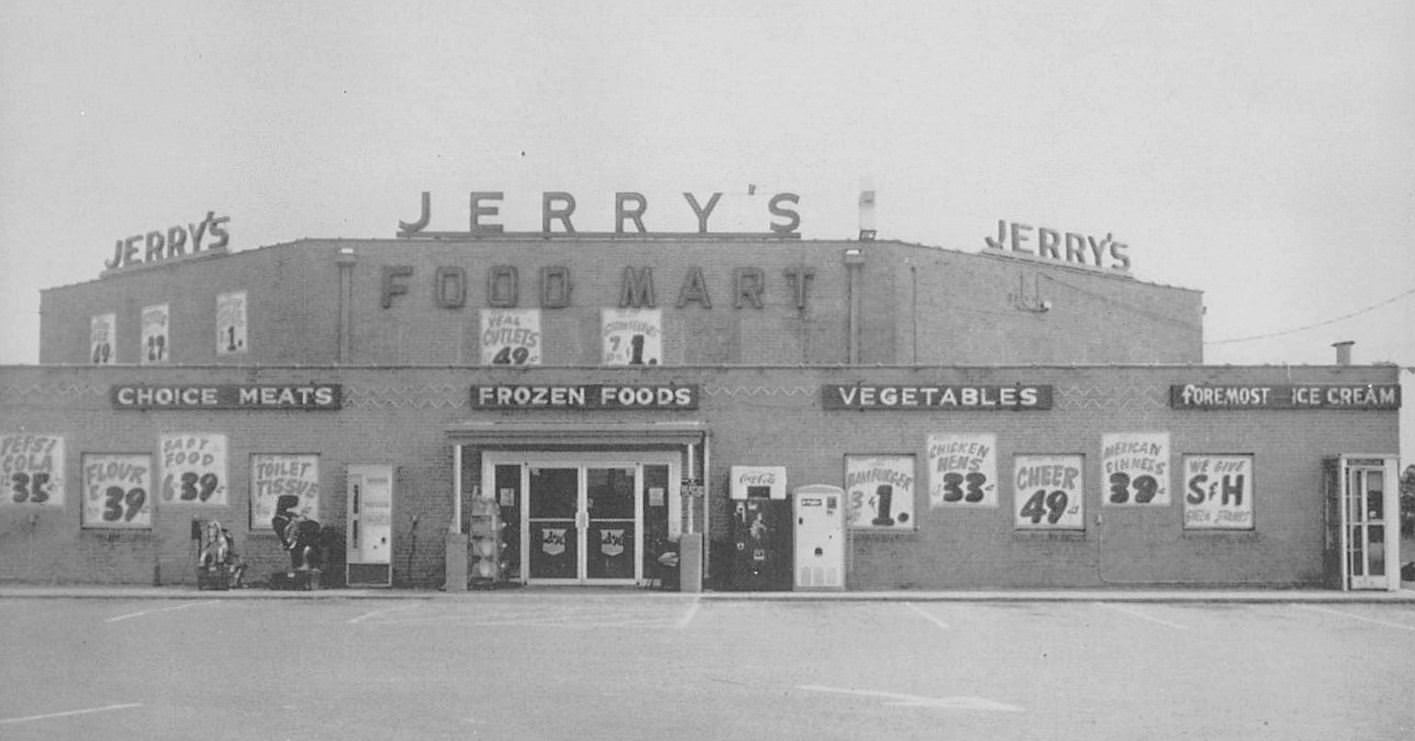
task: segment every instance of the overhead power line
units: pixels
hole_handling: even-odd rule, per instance
[[[1296,328],[1275,332],[1257,335],[1204,342],[1205,345],[1219,345],[1260,340],[1292,334],[1332,324],[1364,314],[1386,305],[1415,294],[1415,287],[1385,300],[1350,313],[1315,323]]]

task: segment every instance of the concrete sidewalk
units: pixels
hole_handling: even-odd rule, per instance
[[[671,592],[628,587],[527,587],[449,592],[435,590],[338,588],[307,591],[284,591],[257,587],[228,590],[199,590],[192,585],[152,586],[34,585],[0,584],[0,599],[167,599],[171,600],[224,599],[385,600],[478,600],[494,595],[501,599],[527,596],[573,599],[587,595],[728,601],[928,602],[932,601],[1011,602],[1315,603],[1415,604],[1415,583],[1407,583],[1407,587],[1399,591],[1341,591],[1314,589],[1148,589],[1132,588],[1094,589],[843,592],[824,591],[768,592],[712,591],[696,593]]]

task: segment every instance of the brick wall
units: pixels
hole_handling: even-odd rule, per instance
[[[849,306],[844,250],[860,247],[866,260],[861,269],[860,359],[865,364],[961,365],[965,364],[1199,362],[1202,348],[1200,293],[1089,270],[891,242],[628,239],[510,241],[309,240],[181,263],[165,264],[42,292],[41,362],[88,364],[90,317],[117,313],[117,362],[137,363],[141,307],[164,302],[171,306],[173,362],[184,364],[326,364],[338,360],[339,249],[353,248],[351,364],[479,365],[480,308],[489,306],[488,274],[496,265],[516,268],[516,306],[539,308],[540,269],[558,265],[571,271],[570,306],[542,310],[543,366],[592,366],[600,363],[600,309],[619,306],[625,268],[651,269],[656,305],[663,311],[665,365],[829,365],[847,362]],[[249,293],[249,354],[216,355],[215,295],[236,289]],[[465,304],[439,307],[433,283],[439,267],[464,275]],[[737,294],[734,270],[758,268],[764,281],[759,309]],[[405,266],[413,271],[395,281],[407,290],[382,307],[384,268]],[[711,308],[696,300],[677,306],[687,279],[700,269]],[[812,269],[806,308],[799,308],[787,269]]]
[[[397,467],[392,563],[395,584],[428,587],[443,583],[443,536],[451,519],[452,455],[447,428],[469,420],[542,423],[606,429],[618,424],[694,419],[711,430],[710,498],[713,541],[725,541],[727,472],[731,465],[785,465],[790,486],[842,483],[844,454],[914,454],[918,481],[914,532],[852,534],[848,578],[851,589],[879,589],[1166,584],[1292,585],[1321,582],[1323,553],[1321,460],[1337,453],[1395,454],[1397,445],[1396,411],[1188,411],[1169,408],[1168,386],[1178,383],[1394,383],[1394,367],[1126,367],[876,368],[686,367],[625,370],[545,368],[518,371],[434,368],[237,367],[221,368],[52,367],[0,367],[0,433],[54,433],[66,439],[67,502],[62,509],[0,501],[0,580],[26,582],[193,583],[191,517],[216,518],[230,526],[255,578],[284,567],[287,559],[265,523],[249,524],[250,455],[261,453],[312,453],[320,456],[321,520],[342,533],[345,526],[345,465],[384,462]],[[1255,456],[1255,531],[1201,534],[1183,529],[1182,484],[1171,474],[1172,506],[1153,509],[1104,507],[1099,452],[1102,433],[1167,430],[1171,443],[1171,471],[1187,453],[1243,453]],[[228,504],[212,508],[160,503],[152,531],[116,532],[80,528],[82,453],[154,452],[159,435],[176,432],[222,433],[229,443]],[[469,409],[470,384],[699,383],[702,406],[693,412],[618,411],[477,412]],[[107,395],[112,384],[298,383],[342,383],[345,397],[340,411],[118,411]],[[1055,392],[1054,409],[1033,412],[823,411],[820,384],[1049,384]],[[1017,453],[1084,455],[1085,530],[1074,533],[1016,532],[1008,473]],[[985,432],[997,435],[999,508],[971,511],[929,508],[926,439],[941,432]],[[475,460],[466,460],[463,494],[479,482]]]

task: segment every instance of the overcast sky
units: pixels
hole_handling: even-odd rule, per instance
[[[421,191],[432,192],[434,229],[466,229],[468,191],[505,190],[501,219],[509,229],[538,230],[541,191],[574,192],[577,229],[611,230],[615,191],[642,191],[650,230],[692,229],[695,221],[680,193],[726,192],[713,228],[763,230],[772,222],[764,200],[777,191],[797,192],[805,238],[852,238],[861,177],[875,185],[879,236],[967,251],[980,250],[1000,219],[1128,243],[1135,278],[1204,291],[1206,363],[1330,364],[1335,340],[1355,340],[1354,360],[1415,365],[1415,4],[1407,0],[1208,2],[568,2],[19,2],[0,2],[0,363],[36,362],[39,289],[96,279],[118,238],[229,215],[230,248],[241,250],[308,237],[392,237],[400,220],[415,220]]]

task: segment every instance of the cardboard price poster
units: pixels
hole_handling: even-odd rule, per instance
[[[989,433],[971,434],[938,434],[928,436],[928,455],[930,504],[932,508],[949,507],[998,507],[996,435]]]
[[[250,493],[251,531],[268,530],[277,511],[280,496],[298,496],[298,504],[288,509],[292,512],[313,520],[319,520],[320,489],[319,456],[312,454],[256,454],[251,457]]]
[[[1251,530],[1254,525],[1253,500],[1253,457],[1248,455],[1190,455],[1183,458],[1185,518],[1184,527],[1191,529],[1228,529]]]
[[[82,528],[151,529],[154,503],[152,486],[153,478],[152,456],[148,454],[83,454],[82,459],[83,491]]]
[[[1014,460],[1014,524],[1017,529],[1084,529],[1084,499],[1083,458],[1079,455],[1017,455]]]
[[[161,498],[163,502],[211,506],[225,506],[227,502],[227,443],[225,435],[212,433],[162,435],[159,439],[160,461],[162,473]]]
[[[662,360],[662,315],[660,309],[602,309],[602,364],[614,366],[637,365],[659,365]]]
[[[91,317],[90,348],[91,363],[95,365],[112,364],[116,362],[115,344],[116,328],[116,314],[110,313]]]
[[[1105,490],[1102,501],[1105,505],[1168,506],[1171,502],[1168,483],[1170,450],[1169,433],[1116,433],[1103,435],[1101,465]]]
[[[480,356],[482,365],[540,365],[542,348],[541,317],[539,309],[482,309],[481,314]]]
[[[245,353],[247,349],[247,295],[244,291],[220,294],[217,297],[217,355]]]
[[[141,343],[140,356],[142,364],[158,364],[167,362],[170,356],[170,344],[169,323],[170,315],[168,303],[143,307],[141,315]]]
[[[911,455],[847,455],[845,459],[845,480],[847,495],[847,527],[856,528],[890,530],[913,530],[915,526],[914,509],[915,475],[915,457]]]
[[[0,436],[0,473],[3,477],[4,494],[0,496],[0,504],[53,507],[63,507],[65,503],[65,446],[63,436],[44,434],[13,434]]]

